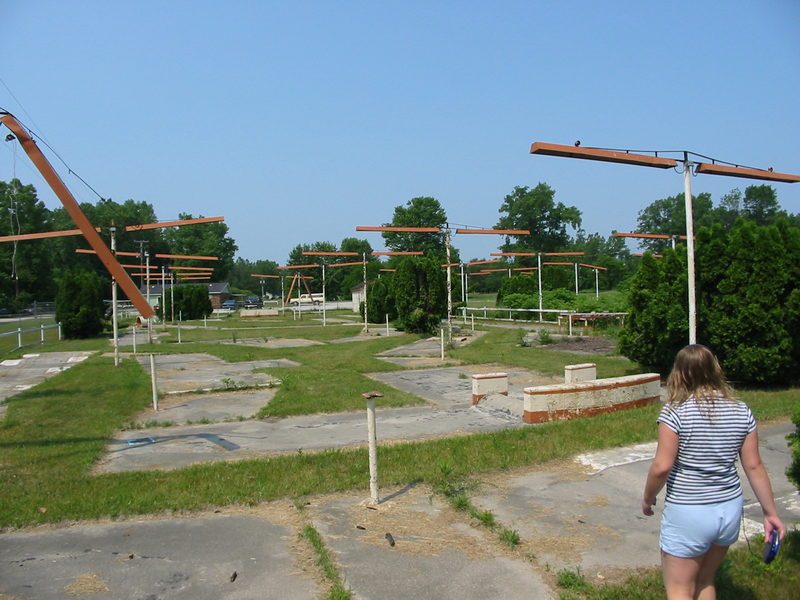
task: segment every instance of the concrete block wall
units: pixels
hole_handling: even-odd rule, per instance
[[[539,386],[524,389],[524,409],[523,418],[526,423],[539,423],[554,420],[566,420],[581,416],[587,416],[642,406],[658,401],[660,397],[660,376],[656,373],[644,374],[570,383]]]
[[[496,373],[472,374],[472,405],[478,404],[481,399],[491,394],[499,394],[508,395],[508,377],[507,373],[496,372]]]
[[[568,365],[564,366],[565,372],[565,383],[575,383],[583,381],[593,380],[597,378],[597,368],[595,363],[582,363],[584,364]]]

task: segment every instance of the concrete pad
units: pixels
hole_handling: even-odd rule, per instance
[[[116,433],[107,445],[105,457],[96,465],[95,472],[115,472],[137,470],[169,470],[203,462],[231,461],[299,451],[320,451],[330,448],[354,447],[367,443],[367,421],[365,411],[293,417],[271,422],[263,421],[249,421],[169,427],[154,427]],[[407,440],[419,440],[454,435],[492,431],[524,426],[520,419],[510,419],[508,415],[467,406],[446,410],[436,410],[430,407],[415,407],[392,409],[377,409],[376,414],[376,427],[379,444]]]
[[[379,353],[377,357],[406,356],[424,357],[427,356],[441,356],[441,338],[437,336],[423,339]],[[454,332],[453,339],[453,346],[458,347],[466,345],[484,335],[486,331]]]
[[[297,535],[295,529],[280,519],[267,514],[238,514],[225,508],[220,514],[209,514],[202,517],[146,519],[117,522],[85,523],[64,528],[39,528],[29,531],[3,534],[0,540],[0,593],[40,600],[59,600],[70,597],[90,597],[98,600],[145,599],[242,600],[256,598],[283,600],[310,600],[320,597],[313,574],[302,572],[303,564],[293,553],[292,546]]]
[[[507,368],[500,365],[465,365],[456,367],[433,368],[421,370],[366,374],[371,378],[426,399],[441,408],[470,405],[472,401],[471,374],[501,371],[508,373],[509,387],[509,398],[511,402],[518,398],[521,412],[523,397],[522,390],[526,387],[554,382],[554,378],[515,367]]]
[[[322,499],[319,504],[313,501],[308,509],[314,525],[340,565],[345,585],[358,598],[365,600],[389,598],[396,600],[417,600],[424,598],[451,600],[502,598],[511,600],[536,598],[544,600],[555,597],[534,566],[517,553],[500,545],[494,533],[471,526],[468,515],[456,511],[445,504],[426,487],[420,486],[397,491],[373,509],[352,496],[330,500]],[[391,534],[392,546],[386,535]]]
[[[244,338],[240,339],[235,342],[231,340],[222,340],[210,343],[219,343],[229,345],[238,345],[277,349],[278,348],[286,348],[305,347],[325,344],[322,342],[300,338],[275,338],[265,337],[263,338]]]
[[[7,359],[0,362],[0,417],[6,411],[2,401],[41,382],[47,378],[69,368],[91,356],[92,352],[45,352],[41,353],[29,353],[18,359]]]
[[[655,567],[660,565],[658,538],[664,491],[659,496],[655,517],[646,517],[641,513],[640,498],[649,465],[655,450],[655,443],[595,452],[578,456],[573,461],[562,461],[510,474],[496,474],[486,478],[484,488],[472,499],[475,505],[493,512],[505,527],[517,530],[541,562],[547,562],[556,570],[578,567],[590,577],[620,568]],[[789,423],[761,428],[761,455],[770,475],[780,515],[787,525],[800,522],[800,506],[795,488],[785,476],[785,470],[792,459],[784,438],[793,428]],[[740,540],[744,540],[744,534],[763,533],[759,508],[745,478],[741,474],[745,499],[745,525]],[[756,523],[757,527],[747,528],[747,521]]]
[[[158,391],[163,394],[171,394],[213,390],[234,389],[240,387],[270,386],[279,384],[279,380],[265,373],[254,373],[253,369],[296,366],[296,362],[284,359],[252,361],[229,363],[209,354],[155,355]],[[137,360],[149,374],[149,355],[138,355]]]
[[[159,400],[157,412],[150,407],[131,420],[137,422],[149,422],[185,424],[189,422],[221,422],[252,418],[273,398],[277,390],[272,388],[263,388],[256,390],[243,390],[220,393],[188,394],[171,395]]]

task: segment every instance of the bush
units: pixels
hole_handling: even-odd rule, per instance
[[[97,336],[103,331],[105,311],[105,283],[95,272],[77,269],[65,272],[59,282],[56,298],[56,321],[61,323],[63,336],[68,339],[87,338]]]
[[[180,318],[184,320],[200,319],[211,314],[213,310],[208,294],[207,287],[200,285],[182,285],[166,291],[164,305],[160,311],[162,319],[171,319],[173,315],[172,304],[173,296],[175,305],[174,314],[175,319]]]
[[[399,326],[407,332],[422,333],[437,333],[442,318],[446,315],[446,294],[445,275],[437,262],[430,258],[416,258],[408,257],[399,264],[392,280],[392,284]]]

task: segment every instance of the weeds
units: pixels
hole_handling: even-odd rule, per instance
[[[315,564],[322,570],[324,577],[331,583],[331,589],[326,600],[350,600],[352,597],[352,593],[344,588],[340,575],[327,550],[317,530],[311,525],[306,525],[299,536],[310,543],[316,554]]]

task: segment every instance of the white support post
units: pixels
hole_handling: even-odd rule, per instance
[[[574,262],[575,280],[575,290],[576,296],[579,292],[579,285],[578,262]]]
[[[322,308],[323,326],[326,326],[326,285],[325,268],[325,264],[323,261],[321,265],[322,271],[322,292],[323,296],[322,303]]]
[[[688,155],[684,156],[684,186],[686,221],[687,249],[688,289],[689,333],[689,344],[697,344],[696,321],[695,269],[694,245],[692,200],[691,181],[691,174],[693,163],[688,160]]]
[[[17,331],[18,343],[18,347],[22,348],[22,329],[18,327]]]
[[[361,395],[367,400],[368,445],[370,480],[370,499],[372,504],[379,504],[378,475],[377,450],[376,420],[375,417],[375,398],[384,396],[379,392],[369,392]]]
[[[363,333],[369,333],[368,320],[368,311],[367,288],[367,263],[366,252],[363,252],[363,288],[364,310],[364,326]]]
[[[390,332],[389,329],[389,317],[388,312],[385,316],[386,324],[386,336],[388,337]]]
[[[596,294],[596,298],[599,298],[599,269],[594,269],[595,273],[595,280]]]
[[[451,236],[449,226],[448,226],[445,232],[446,251],[447,271],[446,275],[447,287],[447,315],[448,341],[452,341],[452,322],[451,318],[452,312],[452,288],[451,259]]]
[[[181,327],[182,315],[182,311],[179,311],[179,317],[177,325],[177,332],[178,344],[182,343],[181,342]]]
[[[542,288],[542,269],[541,252],[537,252],[537,257],[538,267],[537,271],[538,275],[538,289],[539,311],[539,321],[542,322],[543,299]]]
[[[149,356],[151,375],[151,387],[152,395],[153,407],[156,412],[158,411],[158,402],[157,379],[154,354],[151,353]]]
[[[444,361],[445,359],[445,341],[444,343],[445,337],[444,328],[440,328],[440,336],[441,356],[441,360]]]
[[[137,352],[136,348],[137,344],[137,328],[135,325],[132,327],[133,339],[133,352],[134,356],[135,356]]]
[[[116,278],[112,275],[112,324],[113,338],[114,360],[114,366],[119,367],[120,360],[119,351],[119,342],[117,304],[117,297],[118,291]],[[116,227],[112,225],[109,229],[110,233],[110,248],[112,255],[116,256]]]

